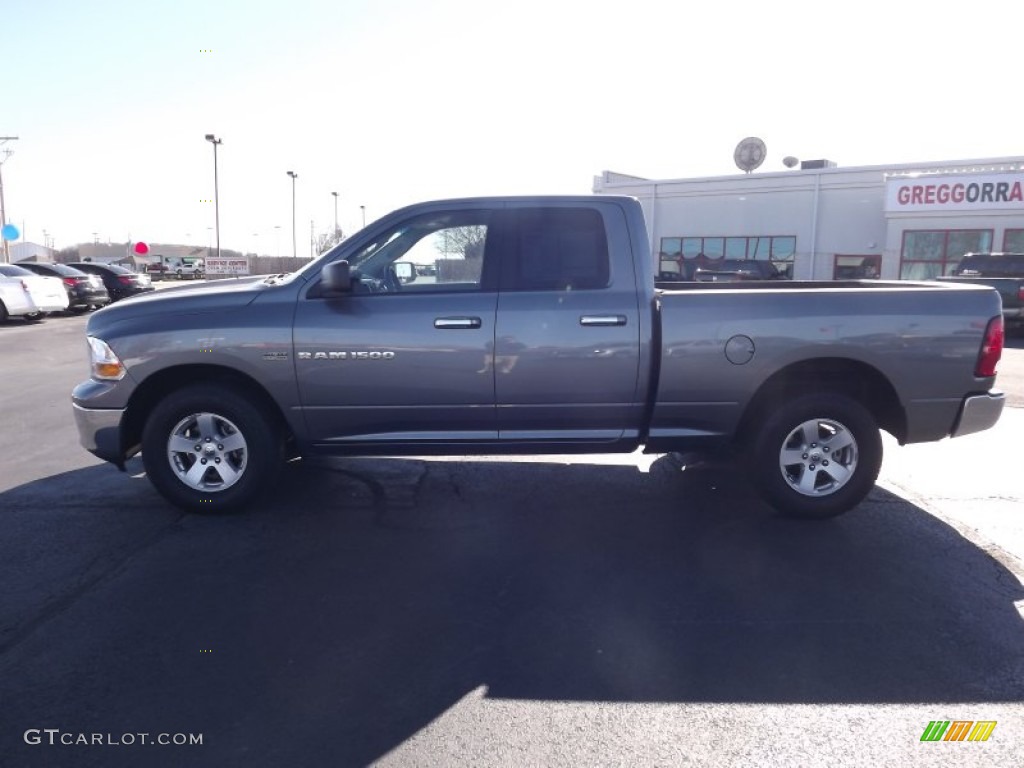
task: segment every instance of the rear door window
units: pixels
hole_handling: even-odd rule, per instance
[[[597,210],[583,208],[539,208],[517,210],[511,258],[503,260],[502,277],[502,291],[557,291],[606,289],[610,283],[609,249],[602,216]]]

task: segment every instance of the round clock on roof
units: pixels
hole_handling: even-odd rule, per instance
[[[759,138],[755,137],[748,137],[740,141],[734,152],[734,160],[738,168],[748,173],[760,166],[763,162],[767,153],[765,142]]]

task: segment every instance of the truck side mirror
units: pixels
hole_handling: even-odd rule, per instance
[[[400,283],[404,284],[414,282],[416,278],[415,266],[410,262],[399,261],[394,263],[395,274]]]
[[[329,297],[349,294],[352,290],[352,282],[349,261],[341,260],[326,265],[322,271],[321,276],[322,295]]]

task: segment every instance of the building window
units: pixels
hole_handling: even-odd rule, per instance
[[[782,275],[792,279],[797,238],[793,236],[730,236],[726,237],[678,237],[662,238],[659,259],[663,271],[667,271],[665,267],[672,261],[680,262],[678,268],[671,270],[686,275],[701,266],[713,268],[717,262],[724,258],[733,259],[770,261]]]
[[[993,230],[917,230],[904,232],[900,273],[901,279],[920,280],[927,280],[943,275],[950,275],[963,255],[969,252],[986,252],[991,249]]]
[[[1007,229],[1004,234],[1003,252],[1024,252],[1024,229]]]
[[[833,279],[839,280],[856,279],[879,279],[881,268],[881,255],[841,255],[837,254],[834,258],[834,266]]]

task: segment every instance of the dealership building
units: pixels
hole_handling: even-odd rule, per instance
[[[770,260],[783,273],[796,279],[841,279],[850,278],[925,279],[950,273],[964,253],[983,251],[1024,251],[1024,157],[839,168],[827,160],[806,161],[784,172],[757,172],[718,177],[652,180],[607,171],[594,179],[593,192],[638,197],[644,209],[659,271],[685,272],[686,264],[714,265],[724,258]]]

